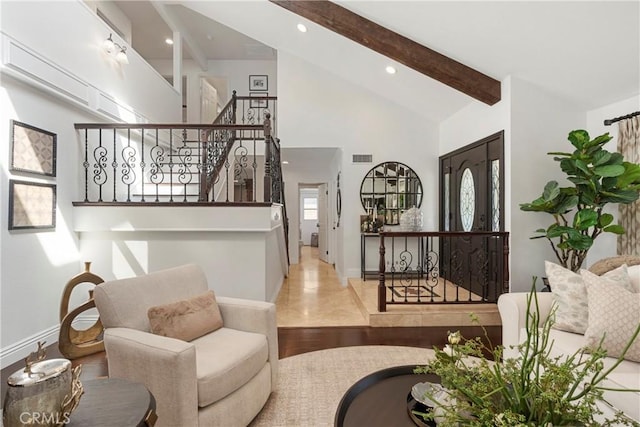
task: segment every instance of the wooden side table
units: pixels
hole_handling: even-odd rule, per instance
[[[70,415],[70,422],[65,426],[70,427],[153,427],[157,419],[155,398],[142,384],[119,378],[112,378],[83,381],[84,393],[76,410]]]

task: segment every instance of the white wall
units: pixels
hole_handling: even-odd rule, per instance
[[[282,233],[282,218],[279,208],[265,207],[248,209],[240,207],[188,207],[176,205],[162,208],[151,206],[126,207],[84,206],[74,208],[74,230],[80,234],[80,251],[82,258],[93,261],[93,271],[106,280],[126,278],[188,263],[200,264],[205,272],[210,286],[218,295],[249,299],[274,301],[286,272],[281,269],[278,233]]]
[[[129,65],[118,64],[112,55],[105,53],[103,43],[111,31],[108,26],[81,1],[52,2],[29,2],[3,2],[0,25],[3,34],[11,40],[3,40],[3,71],[34,80],[34,84],[40,84],[47,88],[62,88],[68,98],[99,114],[105,113],[125,121],[143,121],[170,122],[180,118],[181,102],[179,94],[141,57],[131,47],[127,51]],[[114,35],[114,41],[120,44],[124,42]],[[26,22],[37,22],[39,25],[25,25]]]
[[[107,26],[83,2],[3,2],[1,21],[2,68],[0,95],[1,113],[0,132],[8,142],[10,118],[53,132],[57,135],[57,174],[53,179],[9,170],[9,143],[3,143],[0,153],[0,196],[2,200],[0,242],[0,359],[3,365],[19,360],[33,350],[37,340],[57,341],[59,306],[65,283],[83,269],[78,236],[73,231],[74,213],[71,202],[80,200],[83,186],[80,171],[80,142],[73,123],[119,120],[147,120],[155,122],[179,121],[181,107],[178,94],[147,64],[132,49],[128,53],[130,65],[118,65],[101,50],[102,43],[109,33]],[[30,230],[8,231],[8,210],[6,206],[10,179],[52,183],[57,185],[56,230],[38,231]],[[74,290],[71,302],[87,300],[86,291],[78,296]],[[25,26],[26,22],[38,23]]]
[[[1,310],[0,344],[2,364],[6,364],[5,355],[16,351],[20,354],[14,361],[26,354],[18,352],[24,350],[33,351],[33,342],[28,342],[30,338],[46,339],[51,342],[58,338],[55,328],[58,324],[59,306],[63,288],[70,278],[81,272],[78,239],[72,229],[73,213],[71,202],[78,199],[78,148],[76,132],[72,123],[94,120],[87,114],[59,102],[55,99],[12,79],[3,77],[0,99],[3,109],[0,131],[6,142],[10,133],[9,118],[30,124],[57,134],[58,153],[57,158],[57,177],[44,179],[40,176],[9,171],[9,144],[4,142],[0,151],[1,174],[0,193],[2,200],[0,236],[0,262],[2,266],[0,280]],[[38,231],[32,230],[8,231],[8,202],[9,179],[53,183],[57,185],[56,222],[55,230]],[[51,339],[48,333],[55,333],[55,339]],[[25,349],[24,345],[32,345]]]
[[[519,204],[530,202],[541,195],[545,184],[551,180],[557,180],[563,186],[568,184],[558,162],[546,153],[554,151],[571,151],[572,147],[566,138],[571,130],[585,128],[585,111],[580,111],[574,106],[551,94],[545,93],[525,81],[513,78],[512,82],[511,165],[511,253],[511,288],[515,291],[530,291],[533,276],[544,277],[544,260],[556,262],[556,258],[547,241],[538,239],[531,241],[530,236],[534,235],[536,229],[548,227],[552,221],[551,215],[542,213],[526,212],[519,210]],[[538,287],[542,285],[539,278]]]
[[[187,93],[187,123],[200,123],[200,78],[205,77],[211,78],[215,81],[225,82],[225,84],[215,84],[221,106],[226,105],[235,89],[238,96],[249,96],[249,75],[268,75],[268,91],[264,93],[270,96],[277,96],[277,64],[275,60],[248,60],[208,61],[208,71],[202,71],[193,60],[186,60],[183,64],[183,73],[187,78],[187,88],[183,88]],[[150,63],[163,75],[173,75],[172,61],[164,60],[154,60]]]
[[[341,170],[342,213],[341,228],[344,261],[336,260],[337,265],[344,263],[344,269],[339,272],[344,284],[347,277],[360,277],[360,238],[359,215],[365,213],[360,203],[359,190],[363,178],[370,168],[383,161],[400,161],[413,168],[422,181],[425,192],[422,207],[425,219],[425,229],[435,230],[437,226],[437,185],[438,131],[436,126],[421,116],[333,75],[289,54],[278,52],[278,78],[279,136],[283,147],[342,147],[342,160],[333,171],[325,169],[324,175],[314,182],[334,182],[329,188],[335,191],[336,171]],[[351,164],[352,155],[368,153],[373,155],[373,164]],[[287,175],[287,194],[291,194],[293,183]],[[292,179],[304,182],[310,182],[304,175]],[[295,193],[286,200],[296,200]],[[296,232],[295,240],[290,232],[291,241],[298,241]],[[329,195],[330,200],[335,199],[334,193]],[[402,78],[396,75],[389,78]]]
[[[505,130],[505,154],[509,150],[510,142],[511,100],[511,78],[507,78],[501,84],[502,94],[501,100],[492,107],[479,101],[471,100],[467,106],[440,124],[439,155],[443,155],[465,146],[502,130]]]
[[[99,10],[101,14],[103,14],[122,34],[127,43],[131,45],[132,39],[132,25],[130,20],[115,3],[110,1],[94,0],[83,0],[86,5],[96,14]]]
[[[617,147],[618,141],[618,123],[608,126],[604,126],[604,120],[627,115],[640,109],[640,94],[627,99],[596,109],[587,112],[586,119],[586,129],[592,138],[608,132],[614,138],[604,146],[609,152],[618,151]],[[616,235],[609,233],[604,233],[597,238],[594,245],[589,252],[585,264],[588,266],[601,259],[606,257],[615,256],[617,251],[617,240]],[[605,208],[605,211],[615,216],[617,222],[618,216],[618,205],[610,205]]]

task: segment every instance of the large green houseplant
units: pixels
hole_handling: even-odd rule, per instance
[[[621,234],[625,232],[623,227],[614,223],[613,215],[603,212],[604,207],[611,203],[629,204],[638,199],[640,188],[640,165],[625,161],[621,153],[608,151],[602,147],[613,138],[607,133],[591,139],[586,130],[572,130],[567,137],[575,149],[573,152],[551,152],[565,174],[572,185],[561,188],[557,181],[548,181],[541,196],[530,203],[522,203],[519,208],[524,211],[543,212],[550,214],[554,219],[546,229],[538,229],[532,239],[547,238],[560,264],[566,268],[577,272],[580,268],[595,240],[602,232]]]

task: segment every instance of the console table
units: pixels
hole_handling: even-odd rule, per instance
[[[367,270],[366,263],[366,251],[367,241],[372,239],[378,242],[380,237],[379,233],[361,233],[361,279],[365,280],[369,277],[378,278],[378,277],[379,250],[374,251],[376,268],[371,270]],[[375,247],[379,248],[379,244]]]
[[[82,381],[84,392],[78,407],[71,415],[66,427],[85,427],[89,426],[96,427],[153,427],[157,419],[155,398],[142,384],[119,378],[110,378]]]

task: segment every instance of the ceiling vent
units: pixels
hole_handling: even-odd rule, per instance
[[[352,157],[352,163],[372,163],[372,155],[370,154],[353,154]]]

